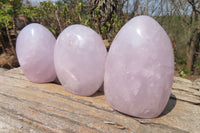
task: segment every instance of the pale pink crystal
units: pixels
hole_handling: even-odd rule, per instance
[[[105,93],[107,102],[115,109],[123,113],[133,116],[144,118],[150,118],[159,116],[164,109],[168,101],[172,86],[173,81],[174,67],[174,61],[173,52],[170,40],[168,36],[164,30],[155,20],[150,17],[146,16],[140,16],[132,19],[126,24],[122,28],[114,39],[107,57],[105,70],[104,85]]]
[[[16,51],[18,59],[18,60],[23,71],[23,72],[28,79],[33,82],[42,83],[49,82],[55,80],[56,76],[54,65],[53,56],[55,43],[56,41],[55,37],[53,35],[48,29],[41,25],[36,23],[32,23],[34,24],[30,24],[24,28],[23,29],[19,34],[17,38],[16,47]]]
[[[70,92],[79,95],[85,96],[89,96],[93,94],[99,89],[102,84],[104,76],[104,68],[105,60],[107,52],[104,44],[102,39],[101,38],[96,32],[89,28],[85,26],[81,25],[73,25],[68,27],[59,35],[59,36],[56,43],[54,56],[55,64],[56,71],[58,78],[63,86]]]

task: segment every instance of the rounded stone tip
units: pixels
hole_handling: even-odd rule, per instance
[[[99,35],[96,32],[89,28],[85,26],[76,24],[77,25],[72,25],[66,28],[59,36],[56,43],[54,57],[55,62],[55,66],[58,78],[63,86],[70,92],[77,95],[86,96],[90,96],[96,92],[100,87],[103,82],[106,53],[107,54],[106,48],[103,41]]]
[[[41,25],[36,23],[32,23],[23,28],[22,30],[19,34],[17,38],[16,45],[16,51],[19,63],[25,75],[30,81],[38,83],[44,83],[53,81],[56,77],[56,73],[55,71],[53,55],[54,55],[54,48],[56,40],[52,33],[46,28],[45,27]]]
[[[112,44],[109,52],[107,58],[105,66],[104,87],[106,99],[108,103],[113,108],[123,113],[133,116],[144,118],[151,118],[159,116],[164,109],[168,101],[172,86],[174,73],[174,62],[173,51],[170,40],[164,29],[152,18],[147,16],[139,16],[132,19],[126,23],[118,33],[115,38]]]

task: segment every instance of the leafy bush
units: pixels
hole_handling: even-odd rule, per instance
[[[186,68],[182,66],[180,67],[179,68],[179,75],[184,77],[189,75],[190,74],[190,70],[189,70]]]
[[[185,65],[187,61],[187,59],[183,57],[177,57],[176,59],[176,63],[181,65]]]

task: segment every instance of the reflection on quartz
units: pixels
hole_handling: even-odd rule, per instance
[[[141,36],[142,36],[141,31],[139,28],[135,30],[137,31],[137,33]]]

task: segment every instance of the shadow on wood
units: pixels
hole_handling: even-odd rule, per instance
[[[175,95],[171,93],[171,95],[166,106],[164,110],[159,117],[161,117],[165,115],[166,115],[171,112],[174,107],[176,106],[176,102],[177,100]]]

